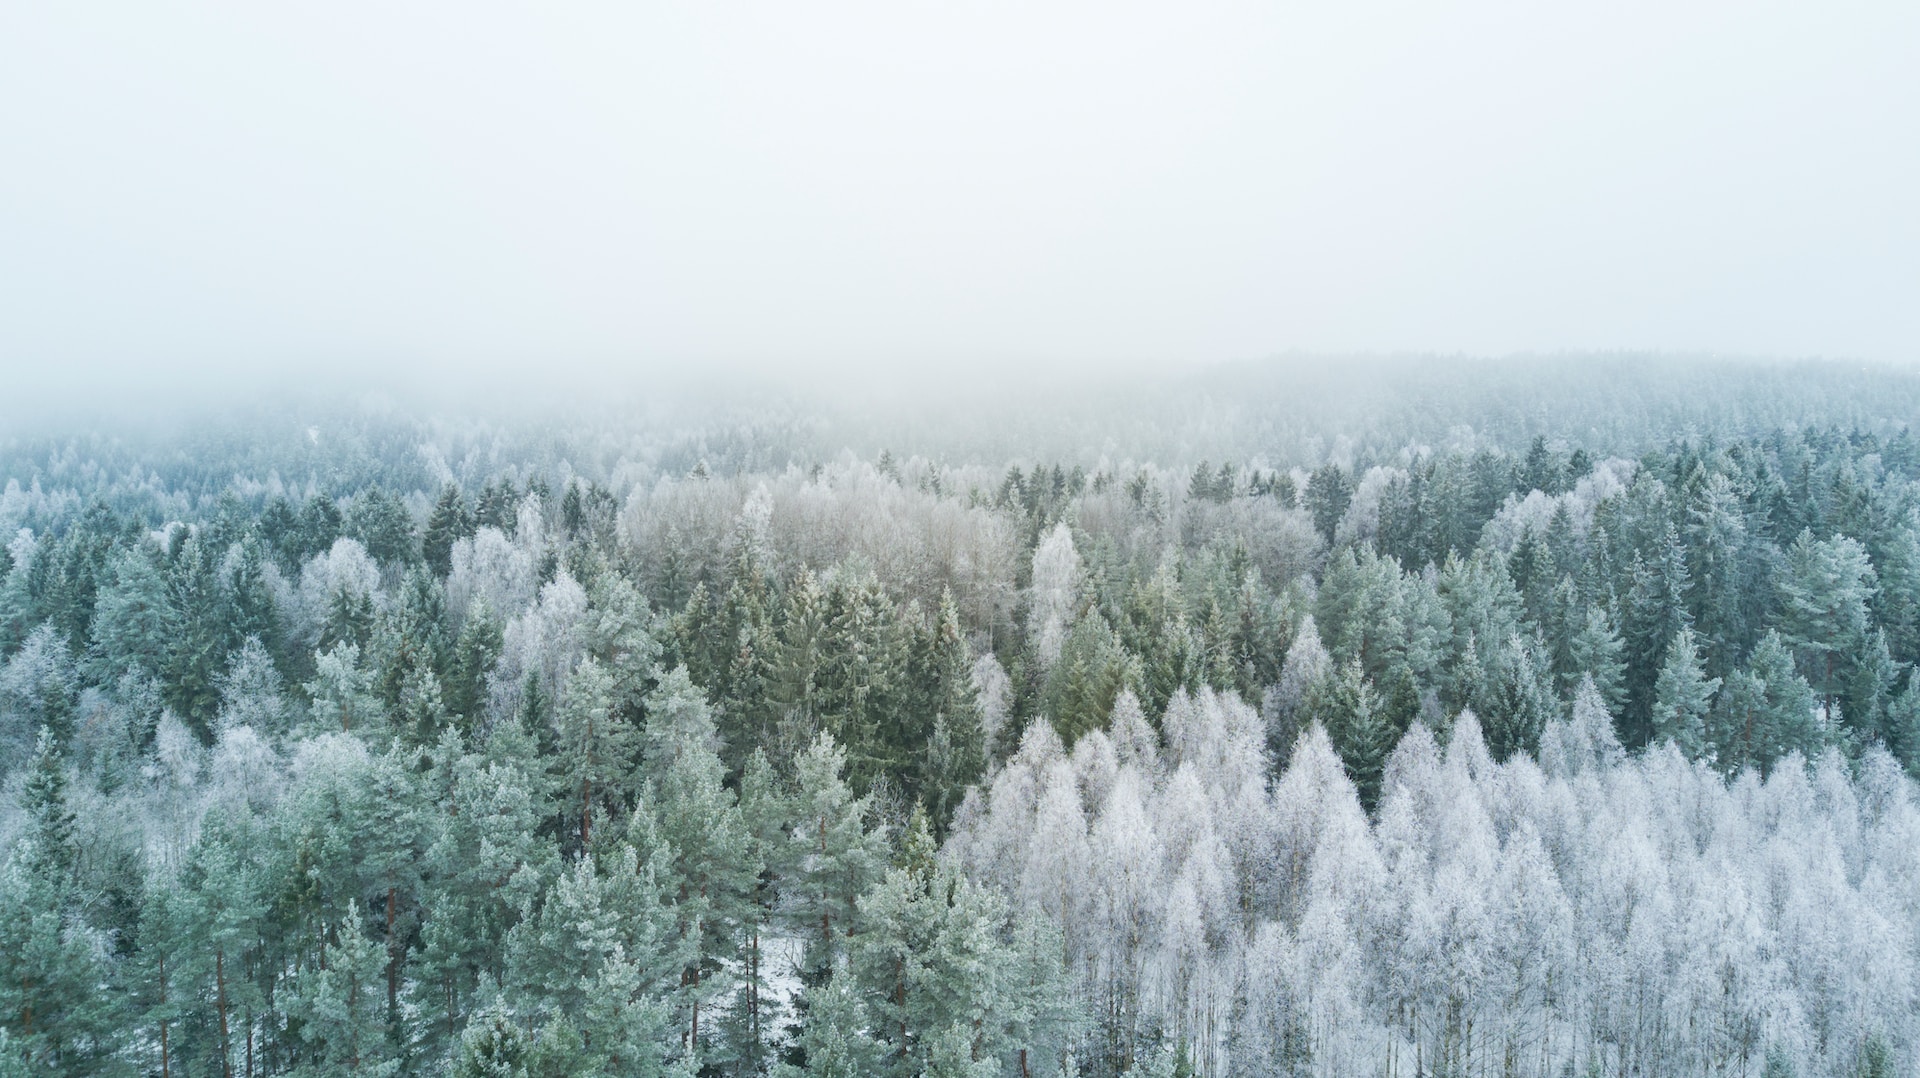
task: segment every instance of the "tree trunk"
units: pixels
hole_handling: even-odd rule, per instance
[[[357,1007],[357,997],[358,989],[357,976],[350,976],[347,1011],[349,1035],[349,1067],[356,1070],[360,1064],[357,1047],[358,1024],[354,1021],[354,1012]]]
[[[216,1002],[221,1053],[222,1071],[224,1078],[232,1078],[228,1008],[224,974],[224,949],[216,949]]]
[[[161,1072],[162,1078],[170,1078],[169,1035],[169,1022],[163,1017],[160,1022],[160,1030]],[[163,1009],[168,1003],[166,962],[163,954],[158,960],[159,986],[159,1002]]]
[[[759,926],[756,919],[751,930],[748,958],[748,979],[745,987],[749,1037],[757,1044],[759,1036],[758,990],[759,962]]]
[[[908,1026],[906,1010],[906,983],[904,973],[904,959],[896,961],[896,975],[895,1002],[900,1011],[899,1033],[900,1043],[900,1053],[903,1060],[908,1056]]]
[[[588,847],[590,836],[591,804],[591,777],[585,777],[582,782],[582,807],[581,838],[583,854]]]
[[[390,1022],[397,1016],[397,978],[399,958],[395,928],[396,922],[397,888],[390,885],[387,895],[386,904],[386,926],[389,955],[387,974],[388,1013]]]

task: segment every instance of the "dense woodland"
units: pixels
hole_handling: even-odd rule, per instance
[[[1043,418],[874,445],[794,409],[688,427],[426,419],[392,405],[209,422],[167,432],[21,435],[0,450],[0,1075],[970,1075],[1900,1075],[1920,1064],[1920,439],[1910,427],[1920,375],[1799,368],[1731,379],[1723,400],[1700,401],[1701,367],[1666,379],[1632,366],[1599,402],[1509,373],[1470,386],[1304,404],[1195,405],[1136,439],[1128,422],[1073,419],[1074,449]]]

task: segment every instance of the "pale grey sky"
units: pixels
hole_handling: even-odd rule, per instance
[[[245,382],[258,372],[653,370],[724,364],[809,370],[972,362],[1008,367],[1202,363],[1298,349],[1469,352],[1631,348],[1909,360],[1920,357],[1920,3],[1886,2],[1353,2],[1225,4],[873,3],[98,3],[66,0],[0,6],[0,365],[39,380],[149,383],[179,373]]]

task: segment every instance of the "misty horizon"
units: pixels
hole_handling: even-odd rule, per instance
[[[1904,138],[1917,100],[1903,45],[1916,39],[1912,5],[1619,7],[1602,14],[1479,1],[1445,10],[1386,3],[1317,11],[1220,5],[1171,19],[1148,8],[974,7],[961,11],[832,5],[730,16],[640,9],[576,12],[329,6],[325,14],[64,4],[11,12],[0,35],[0,360],[38,392],[294,381],[328,369],[369,384],[713,371],[796,381],[949,366],[999,372],[1179,371],[1276,355],[1666,353],[1911,362],[1920,357],[1920,147]]]

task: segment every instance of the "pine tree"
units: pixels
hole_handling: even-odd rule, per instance
[[[1689,759],[1697,759],[1707,754],[1709,746],[1706,721],[1722,679],[1705,677],[1693,632],[1683,628],[1673,639],[1657,679],[1652,716],[1654,739],[1673,741]]]
[[[58,889],[71,885],[78,852],[75,834],[77,819],[68,799],[67,765],[50,727],[42,726],[19,802],[30,820],[28,835],[31,845],[28,863],[32,870]]]
[[[452,781],[426,813],[420,952],[417,966],[424,1010],[437,1017],[424,1025],[427,1044],[452,1041],[467,1002],[481,989],[484,978],[498,983],[504,977],[507,933],[538,900],[556,859],[551,843],[538,832],[548,810],[541,777],[530,772],[536,761],[511,757],[490,759],[475,754],[458,756],[441,751]]]
[[[1048,1007],[1057,993],[1057,979],[1041,972],[1035,985],[1020,956],[1022,939],[1015,939],[1005,899],[936,863],[930,855],[931,838],[921,831],[928,854],[890,871],[859,903],[863,930],[851,940],[848,968],[834,979],[850,978],[860,987],[880,1056],[874,1073],[909,1078],[963,1063],[1004,1060],[1032,1047],[1020,1020]],[[953,1030],[964,1031],[965,1053],[955,1051],[949,1039]],[[1056,948],[1037,956],[1042,965],[1059,963]]]
[[[384,959],[380,947],[363,932],[358,904],[351,905],[322,948],[321,960],[301,972],[294,980],[286,1006],[290,1015],[299,1019],[305,1073],[318,1078],[380,1078],[398,1073],[401,1061],[389,1042],[383,1012],[381,988]]]
[[[6,1033],[11,1062],[25,1062],[29,1074],[89,1076],[110,1070],[118,1048],[120,1015],[102,988],[110,975],[96,946],[99,940],[75,911],[68,888],[47,880],[16,858],[0,865],[0,1032]]]
[[[471,732],[484,707],[487,689],[487,676],[498,659],[503,646],[503,630],[484,598],[470,607],[454,643],[447,677],[443,687],[443,700],[448,711],[462,720],[462,729]]]
[[[438,683],[451,666],[452,641],[448,637],[446,604],[442,584],[423,569],[415,568],[409,572],[391,615],[381,621],[367,653],[379,671],[377,692],[388,709],[399,709],[404,686],[424,671]]]
[[[145,543],[120,552],[109,565],[109,579],[99,591],[91,628],[91,642],[87,656],[97,681],[107,682],[132,669],[157,680],[165,671],[165,660],[179,621],[155,550]]]
[[[1698,491],[1688,511],[1688,547],[1690,579],[1695,583],[1691,596],[1695,627],[1701,639],[1705,667],[1710,673],[1731,670],[1749,637],[1745,619],[1744,593],[1748,590],[1745,516],[1738,492],[1725,474],[1714,474]]]
[[[780,894],[780,882],[792,876],[795,852],[789,826],[790,802],[763,750],[755,749],[741,773],[738,802],[740,821],[749,839],[746,862],[758,868],[743,906],[741,931],[744,937],[738,955],[739,994],[717,1023],[715,1057],[729,1062],[736,1074],[764,1073],[775,1046],[775,1033],[780,1027],[780,995],[774,988],[774,967],[767,947]]]
[[[822,984],[856,922],[858,898],[879,875],[885,863],[883,829],[868,826],[871,807],[868,797],[856,797],[844,778],[845,757],[830,733],[822,732],[796,762],[797,788],[794,801],[795,826],[791,839],[795,870],[791,887],[793,931],[806,940],[807,952],[802,964],[803,977],[811,986]]]
[[[1907,523],[1893,529],[1871,554],[1881,587],[1875,612],[1877,622],[1887,633],[1891,654],[1896,661],[1906,663],[1920,662],[1920,514],[1909,514]]]
[[[1876,628],[1852,657],[1852,669],[1841,698],[1841,712],[1850,731],[1860,743],[1888,742],[1888,709],[1903,671],[1892,660],[1885,630]]]
[[[757,846],[739,809],[734,792],[723,785],[724,771],[710,710],[682,667],[677,667],[648,700],[646,791],[628,838],[645,858],[659,852],[676,889],[673,908],[683,961],[679,1004],[682,1042],[698,1053],[713,1036],[715,1011],[736,993],[735,967],[730,961],[744,949],[747,926],[755,915],[751,908],[761,872]]]
[[[972,675],[973,659],[962,631],[958,609],[950,590],[944,593],[937,617],[911,681],[924,686],[931,719],[920,757],[920,784],[907,792],[924,797],[938,828],[943,828],[966,787],[977,781],[985,766],[986,751],[978,701]]]
[[[1339,522],[1344,516],[1353,496],[1353,485],[1346,472],[1336,464],[1329,462],[1312,472],[1304,497],[1304,504],[1312,516],[1315,526],[1325,541],[1331,545]]]
[[[170,607],[177,613],[161,679],[165,701],[205,743],[210,743],[212,726],[219,704],[216,682],[232,652],[239,646],[242,638],[236,635],[219,570],[220,552],[214,551],[205,537],[186,539],[175,555],[169,570]]]
[[[617,1073],[658,1074],[673,1022],[664,1001],[684,967],[669,909],[661,899],[669,877],[661,856],[641,861],[633,847],[621,841],[607,849],[604,864],[592,854],[584,855],[553,880],[535,914],[514,927],[508,941],[507,985],[531,1012],[565,1027],[553,1030],[558,1042],[543,1050],[561,1073],[589,1072],[603,1065]]]
[[[1810,686],[1796,672],[1792,655],[1779,634],[1770,630],[1752,652],[1745,668],[1729,674],[1714,704],[1713,735],[1718,763],[1728,774],[1750,765],[1767,772],[1776,760],[1795,750],[1808,759],[1816,758],[1825,740],[1819,725],[1817,701]]]
[[[317,731],[334,730],[373,738],[386,727],[386,713],[375,693],[374,673],[361,668],[359,646],[344,642],[316,657],[316,678],[306,684],[305,689],[311,700],[312,727]]]
[[[1920,672],[1920,668],[1909,668],[1903,689],[1888,707],[1887,724],[1887,747],[1911,774],[1920,775]]]
[[[777,1078],[868,1078],[877,1073],[882,1048],[868,1035],[869,1019],[859,991],[853,986],[851,978],[836,977],[807,989],[804,998],[806,1016],[795,1041],[804,1064],[781,1063],[773,1070]]]
[[[1084,734],[1103,725],[1120,693],[1141,682],[1140,662],[1129,654],[1101,615],[1092,613],[1076,622],[1059,659],[1046,680],[1042,705],[1063,741],[1070,746]]]
[[[1630,570],[1630,588],[1626,596],[1623,623],[1626,695],[1619,713],[1623,744],[1636,749],[1656,736],[1652,716],[1659,670],[1675,636],[1691,627],[1687,596],[1690,588],[1683,548],[1670,525],[1654,559],[1646,560],[1636,554]]]
[[[1322,682],[1320,690],[1306,704],[1306,713],[1324,726],[1352,781],[1359,791],[1362,804],[1370,811],[1377,803],[1384,766],[1396,738],[1381,712],[1379,698],[1356,657],[1343,664],[1333,676]]]
[[[617,795],[620,782],[629,774],[639,734],[614,702],[615,680],[597,660],[589,657],[572,673],[555,717],[558,763],[571,803],[564,813],[573,823],[580,848],[590,848],[596,807]]]
[[[133,1005],[138,1009],[138,1022],[149,1031],[162,1078],[171,1078],[175,1067],[175,1030],[193,1000],[191,993],[191,926],[189,922],[190,904],[178,890],[173,880],[157,875],[147,882],[140,917],[138,947],[128,972]]]
[[[414,537],[412,519],[402,502],[376,485],[356,495],[345,522],[345,533],[361,542],[370,556],[383,565],[410,565],[419,558],[419,548]]]
[[[822,661],[825,598],[814,576],[804,568],[787,589],[767,660],[766,690],[768,702],[777,719],[798,724],[807,729],[814,729],[821,719],[817,685]]]
[[[1498,656],[1491,692],[1480,702],[1490,751],[1497,760],[1504,761],[1517,753],[1532,755],[1537,752],[1540,735],[1547,723],[1558,717],[1561,706],[1549,678],[1543,644],[1516,636],[1509,640]]]
[[[1579,631],[1575,633],[1568,651],[1568,674],[1574,677],[1590,677],[1609,710],[1617,714],[1626,704],[1626,664],[1623,657],[1627,648],[1613,628],[1613,621],[1604,607],[1590,606],[1582,617]]]
[[[298,563],[330,548],[344,533],[345,521],[335,502],[328,495],[316,493],[304,504],[300,516],[298,551],[294,561]]]
[[[451,551],[455,542],[475,533],[476,525],[457,484],[448,483],[444,487],[429,517],[422,540],[422,548],[425,564],[435,577],[444,579],[451,570]]]
[[[194,928],[189,940],[200,996],[212,1002],[213,1034],[204,1047],[212,1063],[228,1078],[234,1074],[251,1011],[261,1003],[245,975],[248,948],[258,939],[266,904],[261,873],[247,853],[261,838],[253,820],[243,811],[237,815],[212,814],[203,826],[201,837],[185,864],[180,882],[188,905],[188,921]],[[372,1010],[375,1036],[383,1041],[384,1026]]]
[[[850,777],[863,789],[879,776],[898,770],[905,752],[918,751],[925,741],[907,745],[892,744],[882,734],[884,717],[892,713],[904,681],[906,664],[894,606],[871,573],[858,577],[836,572],[824,598],[818,665],[815,672],[815,701],[823,728],[832,732],[847,754]]]
[[[225,602],[227,609],[225,639],[235,650],[247,639],[258,639],[271,653],[279,654],[282,636],[273,593],[267,578],[268,566],[267,555],[256,538],[248,536],[238,544],[238,558],[228,557],[233,567],[224,580]]]
[[[451,1078],[527,1078],[528,1038],[502,1002],[497,1001],[471,1016],[461,1036],[450,1072]]]
[[[327,610],[320,629],[317,651],[330,651],[344,645],[365,649],[372,639],[376,618],[371,596],[355,593],[343,587],[335,590],[329,597]]]
[[[1850,657],[1865,643],[1869,621],[1868,605],[1877,591],[1877,578],[1862,544],[1843,535],[1827,540],[1814,540],[1810,531],[1802,531],[1789,550],[1776,588],[1780,605],[1779,626],[1783,639],[1795,651],[1801,672],[1821,697],[1822,708],[1830,725],[1851,671]]]

